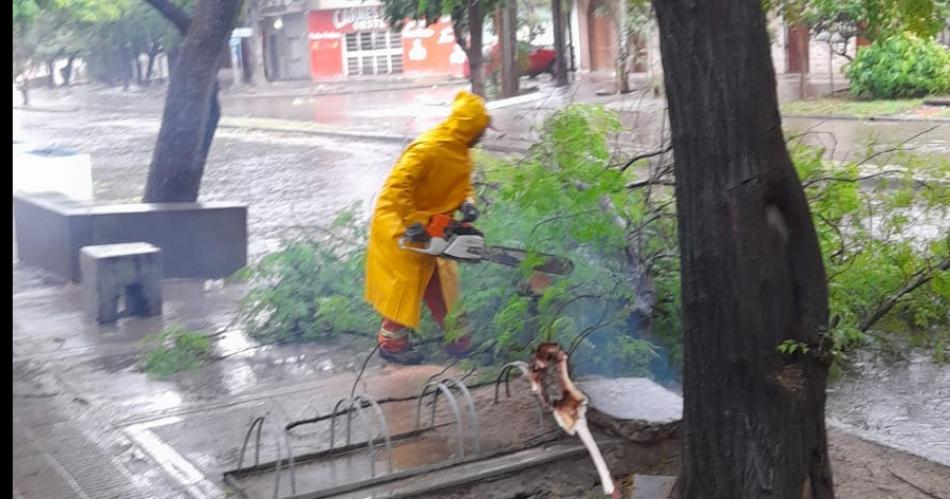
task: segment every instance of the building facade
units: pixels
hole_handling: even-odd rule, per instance
[[[382,3],[374,0],[263,0],[260,5],[260,29],[263,44],[265,68],[269,80],[312,79],[399,74],[433,74],[461,76],[467,59],[463,50],[457,45],[450,20],[446,17],[428,27],[420,22],[411,21],[398,31],[392,31],[384,20]]]

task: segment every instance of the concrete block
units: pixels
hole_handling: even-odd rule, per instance
[[[633,481],[633,485],[630,499],[668,499],[673,497],[673,492],[677,477],[669,476],[643,475],[635,474]]]
[[[64,276],[75,282],[80,280],[79,249],[86,246],[134,242],[148,242],[162,249],[164,263],[164,278],[224,279],[247,264],[247,206],[233,203],[181,203],[96,205],[79,202],[55,193],[38,194],[14,194],[15,235],[18,259]]]
[[[162,307],[161,281],[162,277],[162,254],[159,248],[151,244],[138,242],[119,244],[90,246],[82,248],[80,261],[83,301],[87,313],[101,323],[115,322],[118,318],[132,315],[145,316],[161,315]]]
[[[683,402],[680,396],[646,378],[618,378],[577,382],[578,388],[590,398],[590,409],[588,416],[590,422],[630,441],[644,443],[665,441],[675,438],[678,434],[683,408]]]

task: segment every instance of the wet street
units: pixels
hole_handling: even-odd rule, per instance
[[[165,314],[159,318],[125,320],[110,326],[97,325],[83,315],[77,286],[13,260],[14,498],[101,497],[225,497],[220,473],[234,466],[247,423],[266,413],[283,422],[332,411],[334,402],[348,393],[371,343],[278,346],[258,344],[231,324],[247,288],[237,283],[165,281]],[[240,202],[248,204],[249,256],[253,261],[280,246],[281,241],[315,227],[325,227],[337,211],[358,201],[369,206],[403,145],[397,140],[346,139],[325,134],[227,126],[218,130],[205,173],[200,200]],[[14,139],[40,147],[67,148],[92,155],[92,185],[96,201],[134,203],[140,199],[159,124],[161,100],[154,89],[130,94],[111,89],[92,96],[74,90],[74,95],[36,98],[37,107],[57,105],[56,111],[14,111]],[[950,466],[950,427],[944,419],[950,408],[948,369],[916,356],[903,364],[885,368],[873,363],[860,364],[857,375],[834,384],[829,394],[828,417],[837,426]],[[221,97],[225,116],[259,118],[410,136],[441,120],[457,88],[450,85],[422,89],[317,96]],[[494,114],[501,132],[487,141],[529,145],[550,110],[573,100],[595,101],[622,113],[627,142],[655,148],[662,134],[661,104],[638,93],[621,99],[594,96],[593,86],[582,93],[541,91],[515,104],[499,107]],[[864,155],[866,140],[894,146],[930,128],[934,129],[902,146],[943,158],[950,158],[950,122],[876,122],[795,118],[784,120],[791,133],[811,132],[806,139],[826,146],[835,159]],[[139,367],[143,338],[173,324],[211,333],[224,331],[213,343],[218,360],[201,370],[161,382],[147,377]],[[362,387],[375,397],[413,394],[440,367],[394,368],[372,361]],[[56,469],[55,479],[42,470]]]

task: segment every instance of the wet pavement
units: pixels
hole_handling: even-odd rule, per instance
[[[13,262],[14,322],[14,496],[26,498],[91,497],[223,497],[220,472],[235,460],[234,448],[251,419],[269,411],[283,419],[328,412],[337,398],[347,394],[369,344],[259,345],[237,328],[224,332],[214,343],[219,360],[199,371],[159,382],[139,371],[143,338],[175,323],[213,334],[230,325],[245,289],[240,283],[165,282],[165,315],[155,319],[126,319],[111,327],[95,324],[82,314],[77,287],[57,277]],[[334,213],[354,202],[370,203],[401,148],[399,142],[346,141],[326,136],[228,127],[219,130],[209,158],[201,198],[207,201],[237,201],[249,204],[249,255],[253,261],[278,247],[283,239],[328,223]],[[127,102],[109,96],[114,108],[58,112],[14,111],[14,138],[41,146],[71,148],[91,155],[93,190],[98,201],[138,202],[159,124],[160,101],[141,94]],[[830,419],[943,463],[950,454],[945,415],[950,394],[932,390],[948,384],[945,368],[915,361],[882,374],[869,371],[837,383],[829,397]],[[273,113],[279,119],[318,121],[334,127],[345,117],[348,128],[392,127],[401,134],[423,129],[443,116],[454,88],[425,89],[361,96],[290,97],[290,106],[261,97],[240,107],[225,100],[226,115]],[[644,93],[617,98],[596,97],[594,86],[583,93],[542,91],[523,104],[497,109],[499,127],[529,143],[544,115],[571,100],[595,100],[622,112],[634,141],[647,147],[658,142],[663,120],[656,117],[662,105]],[[937,128],[909,144],[931,154],[946,156],[950,147],[950,124],[796,120],[785,120],[791,130],[832,131],[837,138],[836,158],[864,151],[858,147],[870,136],[894,145],[935,124]],[[379,396],[413,390],[437,368],[393,369],[371,362],[364,387]],[[815,133],[808,135],[824,141],[828,135]],[[391,105],[409,99],[412,106]]]
[[[950,410],[950,366],[937,364],[933,361],[932,352],[911,351],[905,359],[888,362],[875,361],[866,355],[859,355],[847,377],[830,385],[827,410],[833,424],[870,440],[925,457],[950,467],[950,424],[946,421]]]

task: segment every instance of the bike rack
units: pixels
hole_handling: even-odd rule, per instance
[[[433,395],[429,428],[434,428],[439,395],[444,395],[454,415],[458,432],[458,453],[460,458],[465,456],[466,448],[466,427],[460,411],[458,402],[452,391],[453,388],[457,389],[465,399],[471,425],[471,431],[470,435],[473,442],[474,454],[478,454],[480,450],[477,410],[470,392],[461,380],[447,378],[442,381],[430,381],[425,385],[416,402],[416,418],[415,426],[416,430],[421,430],[422,404],[426,395],[431,391]]]
[[[331,413],[291,422],[282,426],[270,415],[278,413],[276,407],[251,422],[244,434],[237,469],[224,472],[224,480],[243,497],[259,499],[270,494],[275,499],[292,497],[298,499],[321,499],[354,492],[466,464],[481,462],[556,440],[556,435],[545,433],[542,425],[541,434],[512,447],[482,449],[480,425],[475,399],[469,389],[461,379],[447,377],[426,382],[417,397],[399,400],[415,405],[414,426],[402,433],[392,434],[380,403],[364,393],[338,400]],[[297,477],[315,463],[334,463],[337,456],[344,456],[354,452],[368,453],[370,461],[369,477],[329,485],[316,491],[298,491]],[[448,456],[436,461],[428,461],[403,469],[396,469],[393,457],[395,444],[411,440],[437,430],[448,430],[449,443]],[[330,439],[328,447],[295,455],[290,443],[295,428],[328,420]],[[530,373],[525,363],[512,363],[504,367],[495,385],[495,403],[498,403],[501,381],[508,383],[512,370],[519,369],[523,375]],[[451,415],[450,421],[436,422],[440,397],[447,401]],[[277,449],[276,461],[261,462],[262,447],[272,445]],[[366,440],[353,436],[353,418],[365,428]],[[376,459],[380,450],[385,453],[387,469],[382,473],[377,471]],[[263,436],[265,424],[273,425],[276,431],[272,442]],[[272,495],[269,483],[271,473],[275,473]],[[338,418],[346,416],[345,431]],[[424,409],[429,411],[427,423],[423,421]],[[308,431],[302,438],[312,438],[314,434]],[[304,408],[313,412],[313,404]],[[289,493],[286,484],[289,470]],[[422,407],[426,403],[431,404],[431,408]],[[453,432],[457,442],[451,442]]]
[[[349,446],[351,442],[351,429],[352,415],[355,409],[357,416],[361,421],[367,433],[367,442],[369,454],[371,477],[375,477],[375,455],[374,438],[372,429],[363,412],[364,404],[372,408],[376,416],[378,427],[384,438],[387,459],[388,473],[392,473],[392,444],[390,432],[384,415],[378,403],[370,397],[361,394],[348,399],[344,398],[337,402],[331,419],[330,444],[330,450],[335,449],[335,430],[336,422],[341,406],[347,405],[346,413],[347,417],[346,436],[346,445]]]
[[[273,466],[275,470],[273,499],[278,499],[280,492],[280,482],[284,457],[283,449],[286,448],[290,475],[291,494],[296,495],[296,485],[295,462],[293,451],[287,439],[285,430],[275,422],[273,426],[276,431],[274,437],[277,454],[277,460],[268,464]],[[256,428],[256,434],[254,452],[254,464],[251,468],[260,467],[261,434],[266,420],[266,416],[261,416],[253,420],[245,434],[239,459],[238,471],[245,469],[244,460],[247,453],[247,447],[251,436]],[[225,479],[233,485],[237,486],[226,473]]]

